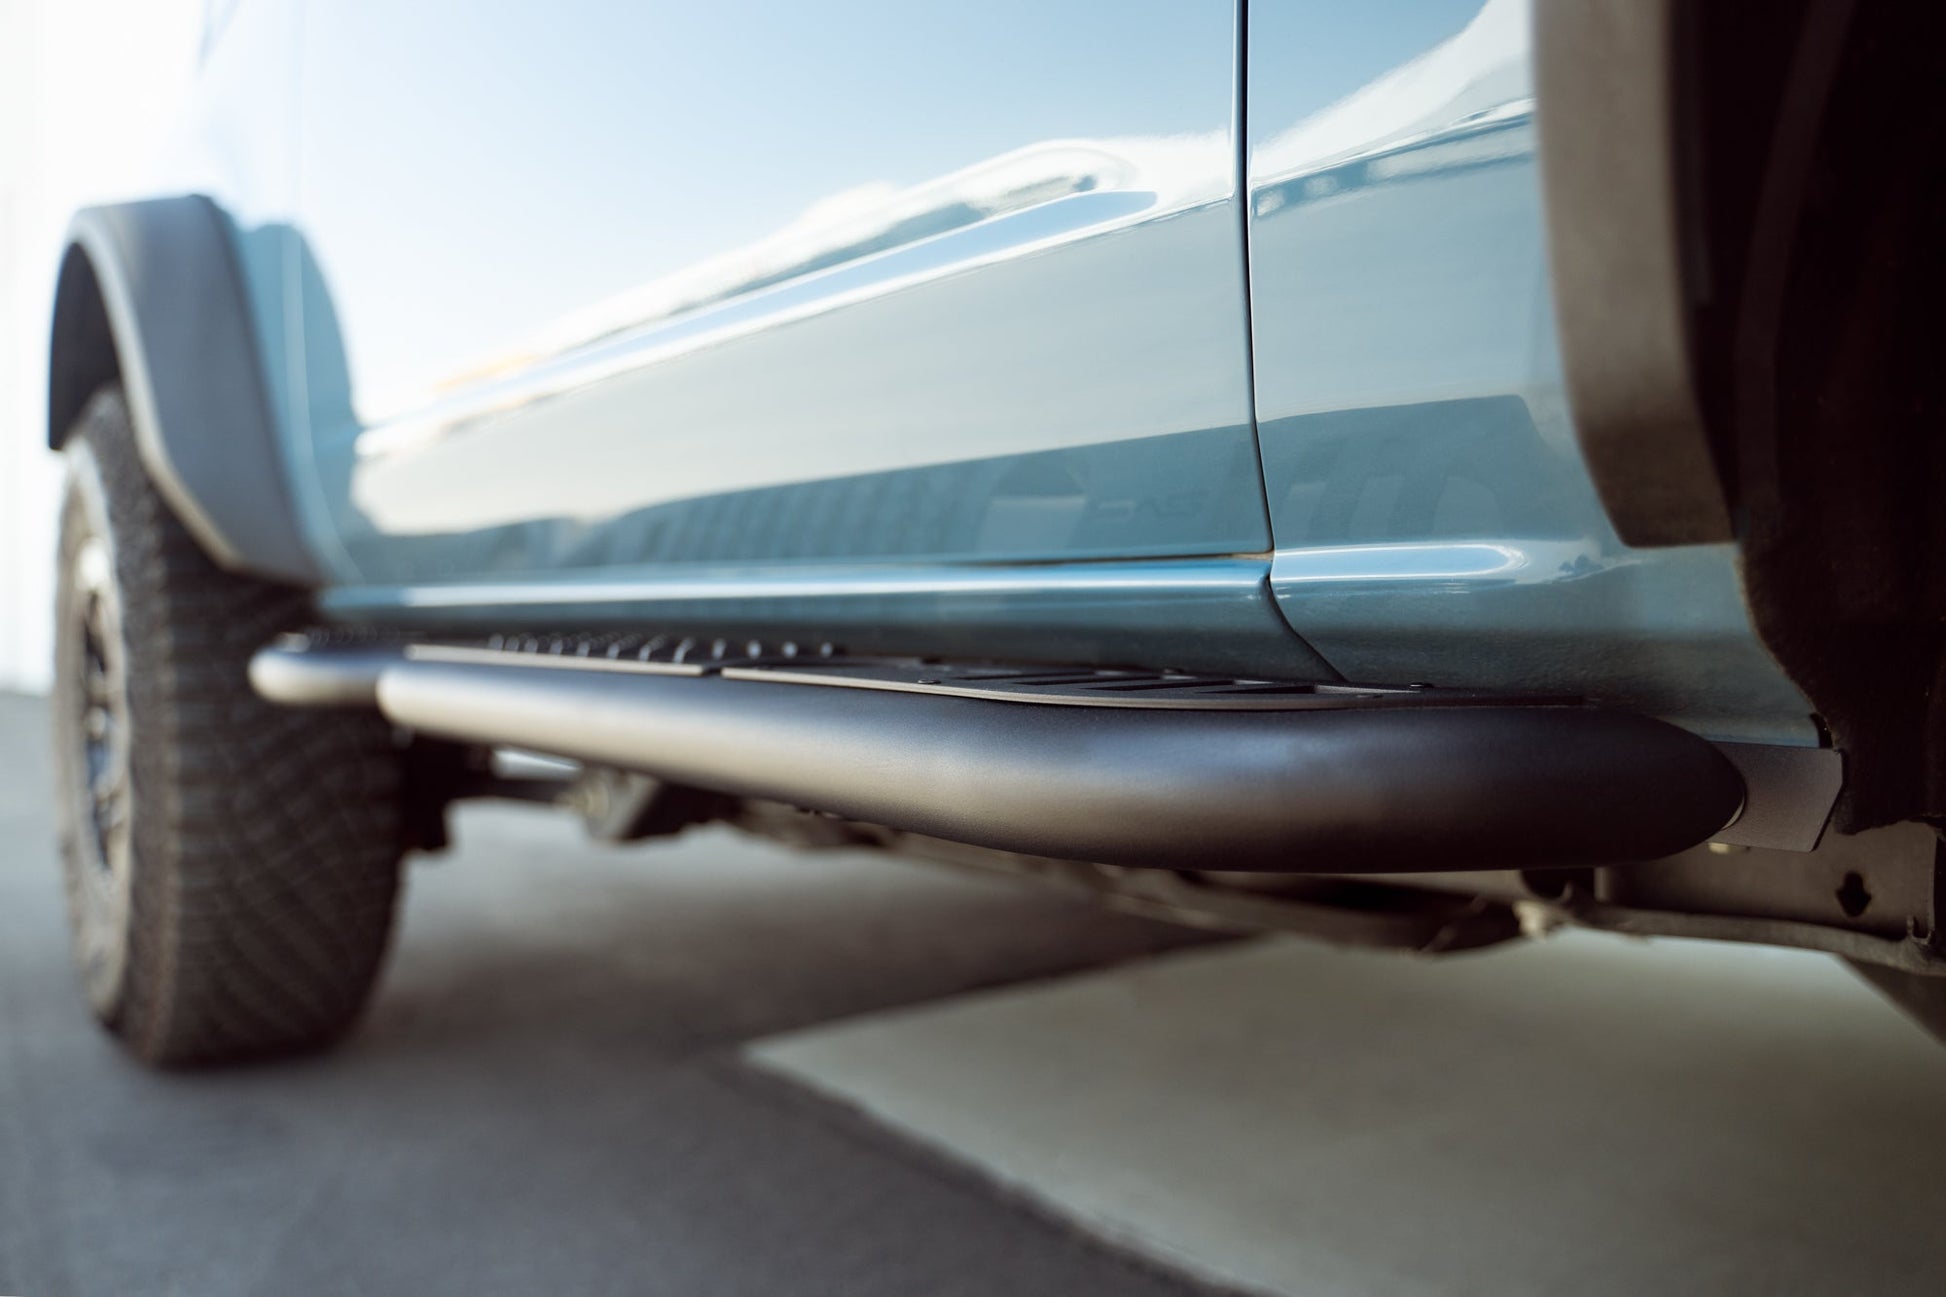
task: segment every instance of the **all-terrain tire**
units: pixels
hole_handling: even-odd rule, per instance
[[[209,559],[162,498],[142,465],[121,391],[109,386],[94,397],[70,433],[68,486],[62,514],[53,725],[62,847],[77,960],[95,1015],[138,1058],[162,1066],[217,1062],[316,1049],[347,1031],[369,996],[389,941],[401,873],[402,758],[390,729],[374,712],[282,709],[258,699],[246,679],[250,654],[277,634],[304,624],[310,603],[302,591],[225,571]]]

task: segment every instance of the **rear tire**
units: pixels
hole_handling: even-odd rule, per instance
[[[137,1057],[161,1066],[227,1061],[316,1049],[342,1036],[366,1002],[390,939],[402,851],[402,759],[389,727],[372,712],[280,709],[255,697],[246,678],[249,656],[275,634],[302,626],[310,607],[304,592],[221,570],[204,554],[157,493],[142,464],[119,388],[97,393],[70,432],[57,599],[54,735],[60,832],[76,960],[95,1016]]]

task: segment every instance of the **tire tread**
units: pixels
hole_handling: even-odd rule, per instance
[[[141,463],[121,393],[110,387],[91,400],[74,429],[95,455],[107,499],[128,657],[134,875],[122,992],[106,1023],[139,1058],[166,1066],[227,1061],[320,1048],[345,1034],[367,1001],[389,943],[398,895],[403,819],[401,758],[390,728],[374,712],[283,709],[257,698],[246,679],[250,654],[280,632],[307,624],[311,607],[305,592],[222,570],[205,555],[156,490]],[[68,840],[83,829],[79,805],[67,805]]]

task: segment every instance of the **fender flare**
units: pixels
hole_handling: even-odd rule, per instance
[[[228,220],[210,198],[188,195],[82,209],[72,220],[57,282],[49,358],[47,445],[58,451],[89,398],[102,384],[120,378],[141,458],[164,500],[209,556],[222,567],[308,587],[323,584],[322,572],[300,533],[244,282]]]
[[[1732,514],[1701,398],[1690,336],[1694,274],[1684,225],[1678,83],[1679,0],[1539,0],[1533,12],[1541,174],[1562,366],[1579,444],[1598,493],[1619,538],[1633,547],[1723,542],[1733,538]]]

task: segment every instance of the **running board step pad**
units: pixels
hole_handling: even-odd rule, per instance
[[[1662,857],[1709,839],[1739,814],[1745,787],[1735,767],[1711,743],[1660,721],[1555,698],[1407,687],[1213,679],[1166,671],[1115,671],[847,657],[832,650],[611,636],[519,636],[476,641],[388,642],[328,634],[284,639],[256,655],[251,679],[266,698],[295,705],[374,704],[397,724],[447,739],[525,748],[964,843],[1033,855],[1172,869],[1342,873],[1576,866]]]

